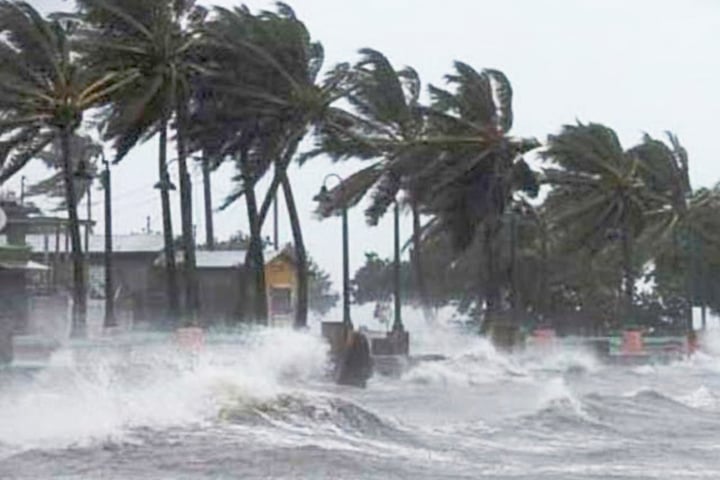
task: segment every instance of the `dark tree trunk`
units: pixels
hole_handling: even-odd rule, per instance
[[[286,174],[287,169],[292,159],[296,152],[302,137],[300,136],[291,141],[282,157],[275,164],[275,172],[272,180],[262,204],[259,213],[259,219],[260,227],[262,228],[275,199],[283,178]]]
[[[185,100],[181,98],[178,109],[177,140],[177,147],[180,183],[181,224],[184,259],[185,296],[186,316],[184,322],[190,324],[196,324],[199,307],[199,300],[196,267],[195,242],[194,237],[192,211],[192,184],[187,165],[187,155],[185,141],[185,129],[187,122],[186,107]]]
[[[496,318],[501,309],[501,294],[497,272],[497,256],[495,250],[495,236],[493,227],[487,224],[484,228],[484,238],[483,247],[485,255],[486,272],[485,279],[485,295],[486,313],[485,317],[484,330],[488,329]]]
[[[413,202],[411,206],[412,213],[413,235],[413,246],[411,258],[413,274],[414,274],[415,284],[421,305],[426,319],[431,318],[431,307],[423,270],[423,257],[421,243],[421,220],[417,204]]]
[[[173,327],[177,322],[180,313],[179,296],[179,291],[177,275],[175,251],[170,202],[169,190],[172,188],[169,174],[167,168],[167,122],[165,119],[160,128],[159,153],[159,173],[160,181],[158,185],[160,189],[163,227],[164,243],[165,268],[166,272],[166,287],[168,302],[168,320]]]
[[[623,295],[624,299],[623,306],[623,323],[627,324],[628,319],[632,321],[635,287],[635,277],[633,265],[632,238],[632,233],[627,220],[624,220],[621,229],[622,269],[623,267],[624,282]]]
[[[250,243],[247,255],[246,263],[249,267],[253,280],[253,321],[263,324],[268,324],[268,311],[266,287],[264,266],[265,266],[263,247],[263,241],[260,227],[253,181],[245,177],[245,195],[248,218],[250,226]]]
[[[73,275],[73,303],[71,337],[82,337],[86,336],[87,301],[84,271],[84,263],[75,190],[74,174],[71,162],[70,137],[72,133],[69,126],[64,126],[61,131],[61,150],[64,182],[69,221],[68,226],[70,234]]]
[[[282,177],[282,186],[290,221],[296,258],[297,268],[297,283],[298,291],[297,306],[295,314],[295,328],[302,328],[307,326],[308,309],[309,301],[308,294],[309,290],[308,285],[308,264],[307,255],[304,243],[300,221],[290,182],[286,174]]]
[[[210,160],[207,156],[203,154],[202,163],[203,184],[204,196],[205,223],[206,237],[206,246],[208,250],[214,250],[214,227],[212,205],[211,178],[210,165]]]
[[[510,306],[512,311],[512,315],[515,317],[519,303],[516,279],[517,271],[517,228],[516,213],[511,210],[510,213],[510,252],[509,275],[510,289],[509,296]]]
[[[544,223],[540,225],[541,241],[541,267],[540,290],[541,298],[539,304],[541,308],[541,314],[544,320],[546,319],[553,307],[548,286],[549,282],[550,269],[549,260],[548,235],[546,227]]]

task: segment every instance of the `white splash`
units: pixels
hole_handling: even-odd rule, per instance
[[[28,382],[20,382],[15,388],[0,390],[0,444],[23,448],[58,448],[132,436],[132,429],[138,427],[158,428],[181,425],[198,424],[214,420],[223,404],[247,397],[257,399],[269,398],[302,381],[323,374],[327,357],[325,344],[318,337],[289,330],[261,329],[214,344],[211,335],[204,351],[196,355],[180,352],[166,342],[125,347],[66,351],[55,357],[55,363]]]

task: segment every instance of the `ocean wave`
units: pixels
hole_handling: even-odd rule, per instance
[[[310,395],[302,393],[282,394],[274,398],[263,401],[249,401],[240,398],[235,405],[227,405],[221,409],[219,416],[223,421],[242,424],[252,424],[259,423],[287,427],[306,428],[312,431],[325,430],[340,430],[346,433],[353,433],[359,435],[396,437],[405,434],[394,420],[383,418],[356,403],[339,397],[324,395]]]
[[[260,329],[237,337],[230,343],[215,345],[198,354],[182,353],[166,344],[145,344],[122,349],[92,348],[65,352],[57,356],[56,363],[25,381],[0,391],[0,444],[26,448],[59,448],[84,445],[96,442],[115,442],[132,435],[135,429],[147,427],[157,429],[213,422],[229,395],[236,399],[240,395],[257,402],[275,398],[294,385],[306,383],[324,375],[327,368],[326,346],[319,338],[299,332],[284,330]]]

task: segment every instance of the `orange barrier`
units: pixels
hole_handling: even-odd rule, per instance
[[[196,352],[202,349],[204,345],[204,331],[198,327],[184,327],[176,330],[175,340],[178,346],[183,350]]]
[[[644,344],[642,331],[638,330],[628,330],[623,332],[622,345],[622,355],[640,355],[644,354]]]
[[[538,328],[533,331],[533,345],[544,348],[550,348],[554,347],[556,340],[556,334],[554,329],[550,328]]]

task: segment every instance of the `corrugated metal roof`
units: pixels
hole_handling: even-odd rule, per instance
[[[197,268],[235,268],[243,265],[247,252],[246,250],[217,250],[213,251],[203,250],[196,250],[196,264]],[[267,251],[265,254],[265,262],[268,263],[283,253],[282,251]],[[184,260],[184,253],[179,249],[176,253],[176,264],[181,265]],[[164,265],[164,254],[161,253],[154,262],[155,267]]]
[[[149,253],[160,252],[164,245],[162,234],[124,234],[124,235],[113,235],[113,251],[116,253]],[[26,244],[35,252],[43,252],[45,247],[44,235],[26,235]],[[90,235],[89,241],[90,253],[100,253],[104,252],[105,235]],[[48,235],[48,248],[51,253],[55,251],[55,235]],[[60,236],[60,251],[65,252],[65,237],[62,233]],[[83,251],[85,246],[84,239],[84,234],[81,233],[81,240]],[[6,244],[6,239],[3,235],[0,239],[0,244]]]
[[[198,250],[196,253],[196,264],[198,268],[230,268],[243,266],[246,254],[245,250],[211,251],[204,251]]]

